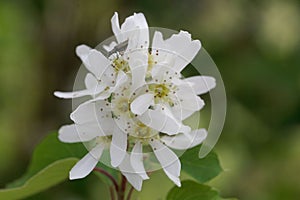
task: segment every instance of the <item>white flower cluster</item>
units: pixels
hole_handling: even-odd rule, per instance
[[[111,19],[112,27],[116,41],[104,47],[107,52],[108,56],[104,56],[101,52],[82,44],[76,48],[76,52],[89,72],[85,78],[86,89],[73,92],[55,92],[56,96],[62,98],[76,98],[90,95],[91,99],[80,105],[70,116],[74,124],[62,126],[59,132],[59,139],[64,142],[71,143],[92,141],[94,145],[86,156],[75,165],[70,172],[70,179],[78,179],[87,176],[95,167],[99,161],[104,150],[109,149],[112,167],[119,169],[136,190],[141,190],[143,180],[150,178],[146,172],[144,162],[147,157],[143,153],[143,147],[151,148],[158,161],[166,174],[176,185],[180,186],[180,177],[181,163],[177,156],[170,148],[184,150],[200,144],[207,137],[207,131],[203,129],[193,130],[188,126],[184,125],[183,121],[204,106],[204,102],[198,95],[205,93],[215,87],[215,79],[207,76],[196,76],[184,79],[180,72],[194,59],[201,47],[200,41],[191,39],[189,32],[181,31],[164,40],[161,32],[155,31],[150,47],[148,23],[142,13],[135,14],[127,18],[120,28],[117,12]]]

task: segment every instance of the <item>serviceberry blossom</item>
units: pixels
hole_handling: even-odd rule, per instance
[[[162,32],[155,31],[150,47],[149,30],[146,19],[142,13],[135,14],[127,18],[124,23],[120,26],[117,12],[111,19],[112,27],[116,40],[103,48],[107,51],[106,55],[85,45],[81,45],[76,48],[76,52],[89,72],[85,78],[86,89],[73,92],[55,92],[55,95],[61,98],[74,98],[86,96],[91,96],[91,98],[77,107],[70,115],[73,124],[63,126],[59,131],[59,139],[63,142],[73,143],[78,142],[88,142],[91,147],[88,154],[75,165],[70,172],[70,179],[78,179],[87,176],[95,167],[101,158],[103,151],[109,151],[112,167],[119,169],[136,190],[141,190],[143,180],[149,179],[144,163],[149,158],[142,148],[151,149],[165,173],[176,185],[180,186],[180,177],[181,164],[179,158],[171,149],[184,150],[195,146],[203,142],[208,132],[204,129],[193,130],[182,122],[204,106],[204,102],[198,95],[208,92],[216,86],[215,78],[207,76],[197,76],[186,78],[182,76],[181,71],[194,59],[201,47],[200,40],[192,40],[191,35],[185,31],[181,31],[167,39],[163,39]]]

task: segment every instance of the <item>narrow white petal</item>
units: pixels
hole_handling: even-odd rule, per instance
[[[86,59],[91,50],[91,48],[86,45],[80,45],[76,47],[76,55],[84,62]]]
[[[139,175],[141,174],[136,173],[132,166],[130,162],[130,158],[128,154],[126,153],[125,157],[119,167],[119,168],[121,172],[126,178],[129,183],[138,191],[141,191],[143,180],[143,178]]]
[[[196,146],[200,144],[206,139],[207,135],[207,131],[204,129],[197,129],[199,130],[194,130],[189,133],[188,132],[188,136],[185,134],[180,134],[176,135],[173,137],[167,136],[163,136],[161,139],[161,141],[165,142],[166,145],[174,149],[183,150],[191,148]]]
[[[158,131],[165,133],[169,135],[173,135],[179,133],[183,133],[188,132],[190,131],[190,127],[184,125],[180,122],[174,117],[172,115],[168,108],[158,105],[157,104],[154,110],[152,110],[148,109],[145,113],[138,117],[139,120],[146,125]]]
[[[104,145],[103,144],[99,144],[95,147],[78,162],[76,164],[71,170],[69,175],[70,180],[78,179],[86,177],[95,167],[97,164],[102,154],[104,147]]]
[[[130,158],[131,164],[133,168],[144,180],[149,179],[149,178],[145,170],[143,162],[143,157],[142,144],[139,142],[137,142],[133,148],[131,154]]]
[[[56,97],[67,99],[77,98],[85,96],[90,95],[91,92],[88,90],[80,90],[82,91],[67,92],[55,91],[54,94]]]
[[[118,13],[116,11],[111,19],[111,22],[112,30],[119,44],[120,43],[123,41],[121,35],[121,31],[119,23]]]
[[[216,86],[216,82],[215,78],[208,76],[195,76],[187,78],[186,77],[185,81],[190,82],[192,85],[192,87],[197,95],[203,94],[210,91],[212,89]]]
[[[127,145],[127,134],[120,129],[116,126],[113,133],[112,140],[110,148],[111,164],[114,168],[115,167],[119,166],[125,157],[126,153]]]
[[[98,136],[105,136],[100,132],[98,127],[94,127],[94,126],[89,124],[85,125],[80,125],[73,124],[69,125],[66,125],[61,127],[58,132],[59,134],[59,140],[63,142],[69,143],[84,142],[89,141],[93,139]]]
[[[157,140],[150,141],[150,143],[156,157],[160,163],[164,170],[168,176],[171,175],[175,177],[179,177],[180,176],[181,164],[176,154],[167,147]]]
[[[58,137],[60,141],[64,142],[69,143],[81,142],[81,140],[78,133],[76,128],[75,125],[76,124],[71,124],[73,125],[66,125],[61,127],[58,132],[59,133]]]
[[[153,48],[156,49],[163,49],[165,48],[165,44],[164,42],[162,33],[158,31],[155,31],[153,38],[152,45]]]
[[[150,93],[146,94],[144,94],[139,96],[130,104],[131,112],[133,112],[135,114],[140,115],[144,113],[149,107],[149,106],[154,104],[154,95]]]

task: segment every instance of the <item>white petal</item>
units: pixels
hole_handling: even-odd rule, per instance
[[[162,34],[158,32],[155,32],[153,40],[153,45],[152,45],[154,50],[169,52],[173,54],[174,63],[173,68],[178,72],[179,72],[189,63],[190,63],[197,54],[201,47],[201,44],[199,40],[193,40],[192,41],[191,36],[188,32],[184,31],[180,31],[178,34],[174,34],[169,38],[165,40],[162,39]]]
[[[171,113],[167,107],[163,107],[159,105],[156,105],[155,109],[153,110],[148,109],[145,113],[138,117],[139,120],[146,125],[156,130],[167,134],[172,135],[179,133],[191,132],[190,131],[190,127],[184,125],[172,116]]]
[[[142,30],[148,28],[148,25],[145,17],[143,13],[134,13],[133,15],[126,18],[124,23],[121,26],[121,30],[124,32],[130,31],[138,28]]]
[[[100,144],[95,147],[78,162],[76,164],[71,170],[70,173],[70,180],[83,178],[87,176],[93,170],[97,164],[102,154],[104,148],[104,144]]]
[[[104,85],[100,85],[95,77],[90,73],[88,73],[85,78],[85,84],[87,89],[82,90],[78,91],[70,92],[62,92],[58,91],[54,92],[54,95],[60,98],[68,99],[73,98],[77,98],[89,95],[93,95],[93,96],[101,92],[105,89],[105,87]]]
[[[120,128],[116,126],[113,133],[112,140],[110,148],[111,164],[114,168],[115,167],[119,166],[125,157],[126,153],[127,145],[127,134],[120,129]]]
[[[178,177],[180,176],[181,164],[176,154],[167,147],[157,140],[150,141],[150,143],[155,155],[158,160],[169,178],[173,181],[174,181],[174,177]],[[176,184],[178,183],[176,182],[175,182]]]
[[[191,85],[186,82],[182,81],[181,81],[179,85],[177,85],[178,89],[175,94],[174,97],[175,101],[177,102],[171,109],[174,114],[177,118],[181,120],[185,119],[191,115],[195,112],[200,110],[201,109],[202,109],[205,104],[203,100],[198,96],[196,94],[194,90]]]
[[[133,13],[135,14],[126,18],[124,23],[121,26],[121,31],[123,36],[122,41],[129,40],[128,48],[134,48],[132,49],[148,47],[149,43],[149,38],[148,25],[145,16],[141,13]]]
[[[211,90],[212,89],[216,86],[216,82],[215,78],[208,76],[195,76],[187,78],[186,77],[185,81],[190,82],[192,85],[192,87],[197,95],[203,94]]]
[[[203,100],[198,96],[194,95],[196,96],[190,96],[190,99],[189,96],[185,96],[181,99],[182,101],[181,100],[181,105],[184,109],[193,111],[197,111],[201,109],[205,104]]]
[[[146,82],[145,83],[145,78],[147,70],[148,64],[148,51],[145,51],[142,50],[138,51],[134,51],[127,54],[129,55],[127,55],[130,59],[128,60],[132,75],[132,84],[131,91],[133,92],[137,89],[144,85]]]
[[[118,13],[116,11],[111,19],[112,30],[119,44],[120,43],[124,40],[122,40],[121,31],[119,23]]]
[[[87,57],[91,50],[91,48],[86,45],[80,45],[76,47],[76,53],[79,58],[83,61],[86,60]]]
[[[94,89],[98,84],[98,82],[96,78],[90,73],[88,73],[85,78],[85,85],[87,89]]]
[[[149,179],[149,178],[145,170],[143,162],[143,155],[142,146],[140,142],[137,142],[133,148],[131,154],[130,158],[131,164],[133,168],[144,180]]]
[[[66,125],[61,127],[58,132],[59,134],[59,140],[63,142],[69,143],[84,142],[89,141],[98,136],[104,136],[103,134],[92,126],[88,125],[79,125],[74,124],[70,125]]]
[[[158,49],[164,49],[165,45],[163,38],[163,36],[161,32],[157,31],[156,30],[153,37],[152,46],[153,48]]]
[[[178,55],[176,59],[174,68],[179,72],[189,63],[190,63],[197,54],[201,47],[201,44],[199,40],[193,40],[192,41],[191,36],[188,32],[184,31],[180,31],[179,34],[175,34],[165,41],[170,47],[170,50],[174,49],[177,55]]]
[[[134,169],[132,167],[130,162],[130,158],[128,154],[126,153],[125,159],[122,160],[124,161],[120,164],[119,169],[120,169],[122,174],[126,177],[127,181],[138,191],[141,191],[143,180],[141,176],[139,174],[135,173]]]
[[[96,102],[87,102],[80,105],[78,107],[75,111],[71,113],[71,119],[77,124],[88,125],[90,126],[86,126],[90,129],[83,129],[83,131],[90,132],[94,129],[95,131],[99,131],[99,135],[111,135],[114,125],[114,121],[113,121],[110,108],[106,101],[98,101]]]
[[[100,52],[94,49],[93,48],[87,58],[88,64],[86,67],[88,68],[88,70],[92,72],[96,77],[96,78],[100,80],[103,74],[107,67],[109,67],[110,63],[110,61]]]
[[[59,133],[58,137],[60,141],[70,143],[81,142],[81,140],[75,126],[75,124],[71,124],[73,125],[66,125],[61,127],[58,132]]]
[[[180,134],[176,135],[173,137],[167,136],[163,136],[161,139],[161,141],[165,142],[166,145],[174,149],[183,150],[191,148],[200,144],[206,139],[207,135],[207,131],[204,129],[197,129],[199,130],[194,130],[189,133],[188,136],[184,134]]]
[[[154,95],[150,93],[146,94],[144,94],[139,96],[130,104],[131,112],[133,112],[135,114],[140,115],[144,113],[149,107],[149,106],[154,104]]]
[[[99,109],[98,111],[97,104],[95,103],[85,103],[81,104],[72,112],[70,116],[73,121],[77,124],[81,124],[93,122],[96,123],[97,121],[97,113],[101,111]],[[108,109],[106,107],[102,109],[106,109],[104,110]]]
[[[69,92],[65,92],[55,91],[54,94],[55,96],[60,98],[69,99],[81,97],[85,96],[90,95],[91,91],[87,90],[82,90],[80,91]]]

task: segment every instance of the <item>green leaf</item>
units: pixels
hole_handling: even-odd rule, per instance
[[[176,186],[172,188],[169,192],[167,196],[167,200],[226,200],[222,198],[219,195],[218,191],[217,191],[213,189],[209,186],[197,183],[198,182],[190,181],[182,181],[182,185],[180,188]]]
[[[48,135],[36,148],[33,154],[31,162],[29,167],[26,173],[19,179],[7,185],[6,189],[1,190],[0,199],[18,199],[24,196],[29,196],[51,187],[55,185],[68,178],[70,169],[74,166],[76,162],[84,156],[87,152],[85,146],[81,143],[73,144],[63,143],[58,140],[58,134],[55,132]],[[115,170],[110,168],[99,162],[97,166],[107,171],[113,175],[117,180],[119,173]],[[106,177],[99,173],[96,173],[105,183],[109,185],[111,184],[110,180]],[[73,159],[72,165],[71,163],[67,163],[57,166],[61,162],[69,159]],[[57,173],[59,173],[59,177],[51,171],[53,167],[57,167]],[[35,184],[37,179],[39,184],[41,185]],[[6,198],[1,198],[3,194],[4,196]],[[40,183],[44,181],[46,183]],[[44,178],[39,178],[41,176]],[[53,176],[53,180],[51,179]]]
[[[196,180],[201,183],[204,183],[210,180],[215,177],[220,173],[223,171],[218,158],[217,154],[213,152],[209,153],[205,158],[199,159],[198,155],[199,151],[199,147],[194,147],[194,148],[187,150],[180,158],[182,165],[182,170],[191,176]]]
[[[21,186],[14,188],[4,189],[0,190],[0,199],[11,200],[18,199],[22,199],[31,195],[39,192],[59,183],[68,178],[68,173],[71,168],[78,160],[77,158],[65,158],[67,159],[62,159],[54,162],[46,167],[35,175],[30,178],[26,181]]]
[[[33,154],[30,165],[26,173],[19,179],[7,185],[7,188],[17,187],[22,185],[31,177],[54,162],[63,159],[72,157],[77,158],[81,158],[88,152],[85,148],[82,143],[74,144],[69,144],[63,143],[58,140],[58,134],[55,132],[50,134],[39,144],[37,146]]]

